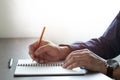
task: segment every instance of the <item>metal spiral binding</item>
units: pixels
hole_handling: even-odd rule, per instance
[[[33,63],[29,64],[31,63],[27,64],[17,64],[17,66],[42,66],[40,67],[45,66],[43,67],[52,66],[62,66],[63,63],[58,63],[60,62],[56,63],[51,63],[45,64]]]

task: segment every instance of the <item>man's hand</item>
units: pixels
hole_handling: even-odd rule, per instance
[[[68,69],[72,69],[78,67],[85,67],[87,69],[94,71],[98,71],[103,73],[106,74],[106,60],[105,60],[102,58],[98,56],[94,53],[91,51],[87,49],[83,49],[81,50],[77,50],[70,53],[67,57],[64,63],[63,67]]]
[[[38,47],[38,42],[36,42],[30,45],[29,48],[29,53],[32,59],[38,62],[39,63],[44,63],[58,61],[65,59],[68,54],[68,50],[67,52],[68,48],[69,47],[60,47],[51,42],[47,41],[43,41],[42,40],[41,45],[38,49],[37,45]]]

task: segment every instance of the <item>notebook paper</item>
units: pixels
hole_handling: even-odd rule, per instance
[[[72,70],[63,68],[62,66],[63,62],[53,62],[45,64],[41,64],[37,63],[36,62],[31,60],[32,59],[19,59],[15,70],[14,76],[39,76],[39,75],[43,76],[47,75],[45,76],[50,75],[54,75],[52,76],[57,75],[77,75],[86,74],[87,71],[84,69],[82,69],[78,67],[79,68],[75,68]]]

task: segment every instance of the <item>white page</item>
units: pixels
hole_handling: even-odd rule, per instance
[[[61,66],[62,62],[55,62],[44,64],[39,64],[35,62],[34,62],[30,59],[19,59],[18,61],[14,75],[17,76],[29,76],[34,75],[32,76],[39,75],[77,75],[86,74],[87,71],[84,69],[82,69],[78,67],[79,68],[74,68],[73,70],[65,69]]]

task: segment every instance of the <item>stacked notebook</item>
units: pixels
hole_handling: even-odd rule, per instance
[[[37,63],[36,62],[31,60],[32,59],[19,59],[17,64],[16,67],[15,71],[14,76],[49,76],[54,75],[52,76],[58,75],[62,75],[60,76],[65,75],[82,75],[87,73],[88,72],[84,69],[79,68],[81,67],[75,68],[72,70],[63,68],[62,66],[63,62],[53,62],[45,64],[41,64]]]

